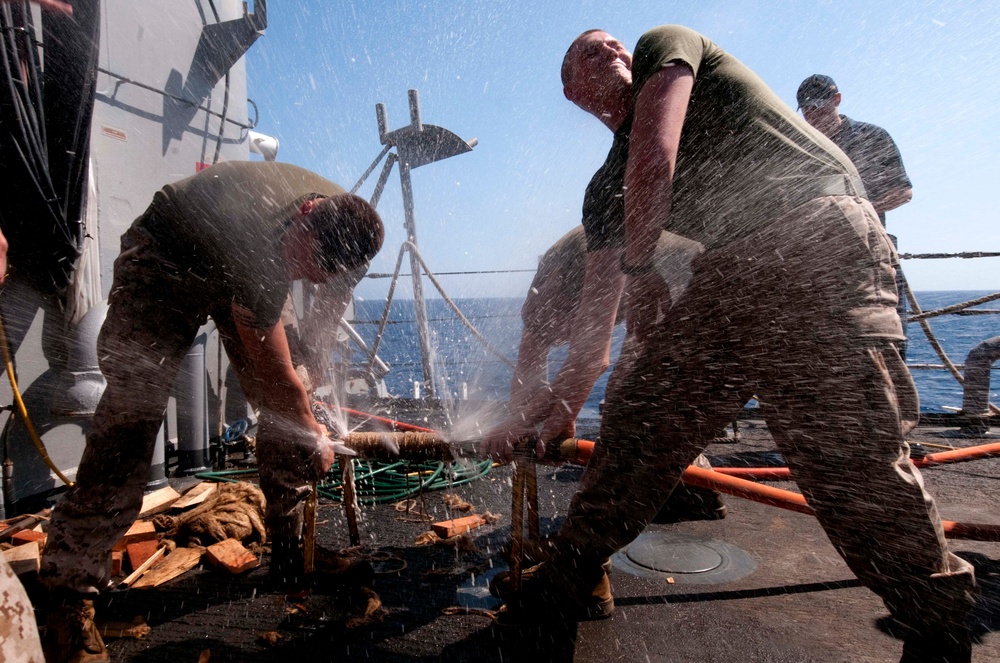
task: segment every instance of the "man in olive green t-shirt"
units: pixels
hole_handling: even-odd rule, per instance
[[[906,631],[903,661],[969,661],[972,649],[965,621],[973,602],[974,575],[971,565],[950,553],[936,508],[904,443],[904,420],[916,419],[914,384],[892,343],[903,338],[896,306],[892,247],[848,158],[784,104],[753,72],[702,35],[681,26],[662,26],[644,34],[632,54],[606,31],[588,31],[572,42],[563,64],[564,95],[616,133],[608,159],[589,184],[583,210],[588,243],[585,285],[571,343],[611,324],[621,291],[628,292],[626,322],[638,341],[636,352],[608,393],[600,440],[557,538],[552,560],[526,572],[520,593],[508,589],[500,620],[525,621],[561,614],[572,619],[609,617],[615,606],[601,562],[639,535],[678,481],[682,471],[754,392],[763,400],[769,429],[823,528],[856,575],[881,598]],[[707,250],[693,262],[690,285],[674,302],[653,270],[655,242],[664,229],[701,243]],[[604,358],[581,353],[553,388],[553,399],[573,403],[583,391],[581,380]],[[495,459],[509,459],[511,441],[495,436],[481,449]],[[557,430],[565,424],[556,408],[542,430]]]
[[[310,171],[287,164],[264,162],[225,162],[159,190],[150,206],[122,237],[120,257],[116,260],[107,316],[98,339],[98,354],[107,385],[92,421],[74,487],[53,511],[40,574],[53,602],[47,618],[46,651],[47,660],[106,660],[107,653],[93,624],[92,599],[109,585],[109,551],[138,516],[155,441],[176,374],[200,327],[211,317],[249,402],[260,412],[256,449],[262,490],[267,500],[265,523],[272,544],[271,573],[276,581],[297,582],[302,573],[300,542],[303,503],[311,484],[323,476],[333,461],[332,445],[312,413],[311,402],[293,366],[280,316],[292,280],[320,283],[351,279],[350,288],[381,246],[385,231],[373,206]]]

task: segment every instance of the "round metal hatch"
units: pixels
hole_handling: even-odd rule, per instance
[[[745,577],[755,570],[756,564],[752,557],[742,549],[722,541],[685,534],[665,531],[644,532],[632,543],[615,554],[612,558],[613,568],[635,575],[645,577],[670,578],[677,584],[715,584],[729,582]]]

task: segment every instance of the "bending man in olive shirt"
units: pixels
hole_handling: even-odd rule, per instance
[[[299,574],[302,504],[312,483],[323,476],[333,461],[332,444],[325,438],[326,430],[313,417],[310,400],[293,367],[280,315],[292,280],[303,279],[316,283],[356,278],[382,245],[384,230],[379,216],[367,202],[310,171],[287,164],[263,162],[225,162],[159,190],[148,209],[122,237],[122,251],[115,264],[107,318],[98,338],[98,354],[107,385],[90,427],[74,487],[55,508],[43,557],[42,579],[55,599],[45,638],[49,660],[105,660],[107,655],[92,621],[92,598],[109,585],[111,548],[138,516],[154,445],[174,379],[199,327],[212,317],[247,398],[259,412],[257,448],[261,487],[267,500],[266,525],[273,548],[271,572]]]

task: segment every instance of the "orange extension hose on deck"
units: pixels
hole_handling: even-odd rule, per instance
[[[816,515],[802,494],[760,484],[740,477],[747,476],[760,480],[791,480],[788,468],[717,468],[710,470],[690,465],[682,475],[681,480],[685,485],[713,490],[761,503],[809,515]],[[1000,542],[1000,526],[988,524],[962,523],[951,521],[942,521],[945,534],[948,538]],[[919,466],[928,466],[1000,454],[1000,444],[995,443],[969,448],[932,454],[913,462]],[[594,442],[586,440],[567,440],[561,444],[560,455],[565,459],[578,464],[586,464],[592,454]]]
[[[750,500],[810,515],[815,515],[814,511],[808,506],[804,497],[800,494],[756,483],[703,468],[689,466],[683,473],[682,480],[686,485],[714,490]],[[949,538],[995,542],[1000,541],[1000,526],[988,524],[962,523],[942,520],[945,535]]]
[[[913,464],[919,468],[924,468],[953,463],[990,458],[1000,456],[1000,443],[992,443],[934,453],[912,459]],[[712,468],[718,472],[732,476],[761,481],[782,481],[791,480],[789,468],[785,467],[761,468],[731,468]]]

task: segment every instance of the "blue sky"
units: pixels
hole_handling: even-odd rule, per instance
[[[350,188],[379,152],[374,104],[386,103],[390,130],[408,123],[407,89],[419,90],[423,121],[480,141],[474,151],[412,171],[420,248],[433,272],[534,268],[539,254],[579,221],[584,187],[610,146],[610,131],[563,99],[558,67],[569,42],[584,29],[601,26],[632,47],[646,28],[675,22],[697,29],[751,67],[790,105],[800,80],[815,72],[833,75],[843,93],[842,113],[886,128],[895,138],[914,186],[914,201],[888,215],[889,231],[899,236],[900,252],[1000,251],[996,193],[1000,186],[1000,15],[994,2],[914,1],[887,4],[853,0],[807,2],[746,0],[670,2],[471,1],[305,0],[268,3],[268,31],[251,49],[247,60],[249,95],[261,111],[257,130],[280,139],[279,160],[310,168]],[[1000,290],[1000,258],[974,260],[909,260],[903,266],[914,290]],[[451,296],[523,296],[531,274],[441,277]],[[398,172],[394,172],[379,207],[387,226],[387,241],[372,270],[389,273],[405,235]],[[386,281],[364,282],[357,293],[368,298],[384,297]],[[359,193],[368,197],[374,184],[374,175]]]

